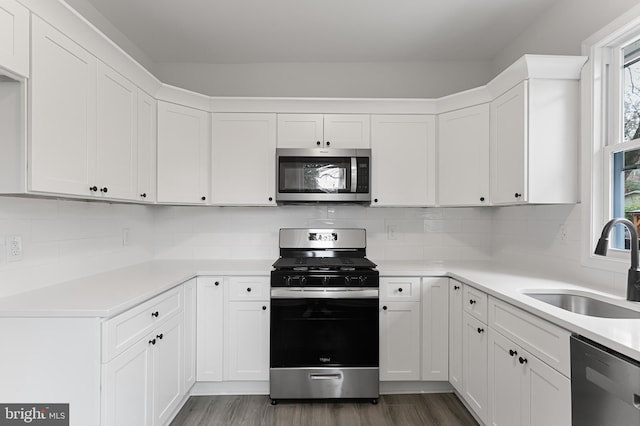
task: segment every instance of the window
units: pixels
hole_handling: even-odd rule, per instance
[[[589,60],[582,73],[582,93],[583,111],[582,116],[583,164],[582,182],[583,188],[583,213],[586,239],[583,245],[583,261],[586,265],[620,272],[623,266],[628,267],[629,239],[625,228],[619,225],[610,237],[611,249],[607,257],[594,256],[593,251],[604,224],[612,218],[625,217],[640,227],[640,6],[632,9],[583,43],[583,54],[588,55]]]

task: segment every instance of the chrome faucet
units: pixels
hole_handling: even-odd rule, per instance
[[[631,264],[628,274],[627,287],[627,300],[636,302],[640,301],[640,271],[638,268],[638,232],[632,222],[624,218],[615,218],[606,223],[603,228],[601,236],[597,243],[594,254],[604,256],[606,255],[608,249],[609,241],[608,237],[612,228],[617,224],[622,224],[627,228],[630,234]]]

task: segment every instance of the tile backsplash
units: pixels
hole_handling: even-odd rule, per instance
[[[367,229],[368,255],[374,261],[392,260],[437,261],[489,261],[530,270],[535,273],[603,287],[621,294],[625,281],[624,274],[590,269],[582,266],[580,257],[582,221],[581,205],[499,207],[491,208],[371,208],[359,206],[202,207],[168,206],[149,206],[66,200],[0,197],[0,297],[152,259],[275,259],[278,255],[278,229],[285,227],[362,227]],[[5,238],[9,235],[20,235],[23,245],[23,260],[11,262],[6,255]]]

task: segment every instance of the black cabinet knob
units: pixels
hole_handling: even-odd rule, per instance
[[[473,299],[470,299],[469,302],[470,305],[473,305],[477,303],[478,302]]]
[[[148,343],[152,345],[155,345],[156,344],[156,340],[155,338],[150,340],[149,341]]]
[[[322,144],[320,143],[322,142],[318,141],[316,142],[317,146],[320,146]]]
[[[97,186],[94,185],[94,186],[89,187],[89,190],[93,192],[96,192],[98,190]]]
[[[108,188],[106,187],[104,187],[100,189],[101,192],[106,193],[108,192]]]
[[[526,358],[520,357],[519,356],[519,360],[520,364],[524,364],[523,365],[527,363],[529,361]]]
[[[477,332],[480,334],[484,332],[484,329],[479,327],[478,329],[477,327]]]
[[[206,196],[202,196],[201,199],[203,201],[207,200],[206,199]]]
[[[145,198],[147,197],[147,194],[146,193],[142,193],[141,195],[140,193],[140,197]]]
[[[403,288],[398,288],[398,292],[401,293],[403,292]]]
[[[152,311],[151,316],[157,318],[159,316],[159,312],[157,311],[153,312]]]
[[[510,349],[509,352],[510,356],[512,356],[512,357],[517,355],[517,351],[513,350]]]
[[[160,333],[160,334],[155,337],[159,339],[161,339],[159,340],[163,339],[163,333]]]
[[[217,280],[214,284],[215,286],[219,286],[219,282]]]
[[[269,201],[271,201],[269,202],[273,201],[273,197],[269,197],[268,200]]]
[[[250,288],[251,287],[247,288],[247,292],[251,292],[253,290]]]
[[[383,306],[382,309],[386,311],[388,308],[387,306]]]
[[[454,290],[459,290],[460,288],[460,286],[456,285],[453,286]]]
[[[262,308],[262,310],[266,310],[267,308],[267,307],[263,305]]]
[[[522,195],[523,194],[517,193],[514,194],[515,198],[520,198]]]
[[[378,199],[376,197],[374,200],[375,203],[378,203]]]
[[[485,197],[480,197],[480,201],[483,202],[485,201]]]
[[[326,141],[326,146],[330,146],[330,141]]]

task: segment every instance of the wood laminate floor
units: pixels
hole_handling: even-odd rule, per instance
[[[267,395],[237,396],[194,396],[190,398],[170,426],[225,426],[229,425],[258,426],[285,425],[302,426],[375,426],[400,425],[404,426],[423,425],[445,425],[450,426],[477,425],[476,421],[453,393],[432,394],[382,395],[376,405],[369,402],[327,401],[280,401],[273,407]]]

